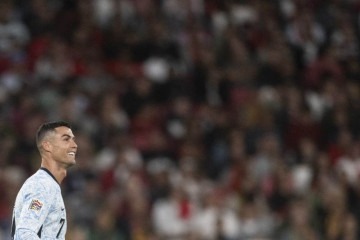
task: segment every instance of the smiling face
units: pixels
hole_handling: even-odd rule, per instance
[[[77,151],[77,145],[75,141],[75,137],[70,128],[63,126],[61,126],[54,129],[54,131],[49,132],[43,143],[45,145],[44,148],[50,155],[53,160],[60,166],[66,168],[76,164],[75,156]]]

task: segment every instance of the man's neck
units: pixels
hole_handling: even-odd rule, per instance
[[[48,170],[53,176],[58,183],[61,184],[63,180],[66,176],[67,175],[67,171],[66,169],[59,166],[58,165],[49,163],[49,161],[44,161],[43,159],[41,166],[41,168],[44,168]]]

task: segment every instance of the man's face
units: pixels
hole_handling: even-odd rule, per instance
[[[71,129],[64,126],[56,128],[55,127],[55,132],[51,135],[49,141],[51,145],[51,153],[52,157],[58,164],[62,165],[66,168],[76,164],[75,156],[77,151],[77,145],[75,141],[75,138],[73,134]]]

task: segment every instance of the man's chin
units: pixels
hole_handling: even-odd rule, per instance
[[[76,160],[72,160],[74,161],[70,161],[67,165],[66,168],[69,168],[75,165],[76,165]]]

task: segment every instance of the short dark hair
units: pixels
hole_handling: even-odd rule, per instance
[[[53,121],[44,123],[38,128],[36,136],[36,143],[38,147],[39,147],[42,140],[46,134],[47,133],[51,131],[54,131],[55,129],[56,128],[64,126],[65,127],[71,128],[71,126],[68,122],[60,120],[61,121]]]

